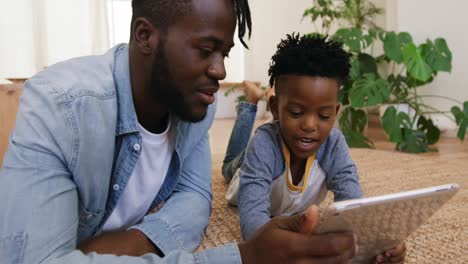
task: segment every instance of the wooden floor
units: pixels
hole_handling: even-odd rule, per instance
[[[216,119],[214,122],[210,130],[210,141],[213,154],[224,153],[226,149],[230,134],[234,123],[234,119]],[[468,152],[468,141],[462,142],[453,136],[454,135],[453,131],[450,132],[442,133],[441,138],[435,146],[437,148],[440,155],[444,155],[444,153],[464,152]],[[376,122],[370,122],[369,126],[366,131],[366,134],[374,143],[375,148],[381,150],[395,151],[395,144],[388,141],[387,136],[381,126]],[[258,126],[262,124],[265,120],[257,120],[255,125]]]

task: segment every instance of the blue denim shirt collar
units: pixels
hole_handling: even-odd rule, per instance
[[[138,121],[133,101],[131,82],[129,60],[129,50],[128,45],[123,44],[116,47],[115,58],[115,66],[113,74],[117,88],[118,113],[117,118],[116,135],[118,136],[129,133],[138,132]]]
[[[130,133],[138,132],[138,120],[133,101],[129,60],[129,46],[125,44],[122,44],[115,47],[115,68],[113,73],[117,89],[118,113],[116,129],[116,136],[119,136]],[[179,123],[180,119],[176,116],[172,114],[172,121],[175,126],[177,132],[179,132]],[[176,149],[179,149],[181,138],[177,136],[176,141]],[[180,133],[176,133],[178,136]]]

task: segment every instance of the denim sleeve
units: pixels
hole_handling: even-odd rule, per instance
[[[208,134],[206,134],[187,158],[183,161],[183,165],[179,181],[174,192],[164,205],[157,213],[148,215],[144,218],[142,222],[132,228],[138,229],[145,233],[161,250],[165,254],[176,249],[180,249],[192,251],[198,246],[204,231],[208,224],[209,218],[211,211],[211,202],[212,198],[211,189],[211,158],[208,138]]]
[[[247,147],[244,162],[240,171],[240,182],[238,200],[238,204],[240,216],[241,233],[244,240],[250,239],[255,232],[262,226],[270,220],[270,193],[272,178],[274,173],[275,155],[275,144],[271,136],[263,130],[258,129]]]
[[[44,85],[37,79],[26,82],[22,95],[15,128],[10,138],[10,143],[0,173],[0,262],[5,264],[40,263],[187,263],[219,263],[221,259],[227,263],[241,263],[237,244],[229,244],[194,254],[180,250],[170,252],[163,259],[154,254],[147,254],[141,257],[136,257],[90,254],[86,255],[76,249],[77,231],[79,222],[78,209],[78,194],[68,165],[72,155],[72,146],[73,138],[67,112],[63,105],[56,103],[56,92]],[[185,220],[179,223],[188,224],[197,230],[197,238],[201,237],[202,227],[207,225],[209,210],[209,202],[205,197],[196,199],[195,196],[181,196],[179,199],[189,198],[195,204],[200,203],[203,205],[193,206],[206,216],[202,220],[184,215]],[[204,144],[199,151],[207,149]],[[211,186],[208,181],[203,187]],[[180,184],[186,184],[183,179]]]
[[[327,152],[328,152],[326,169],[328,174],[327,185],[329,190],[333,192],[334,196],[334,201],[340,201],[352,199],[361,198],[363,194],[359,181],[357,168],[349,153],[349,148],[343,135],[339,130],[335,128],[329,136],[330,140]]]

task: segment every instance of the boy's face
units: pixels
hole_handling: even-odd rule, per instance
[[[300,159],[305,159],[315,153],[328,136],[334,124],[339,109],[339,105],[337,99],[339,88],[339,84],[337,80],[329,78],[294,75],[281,75],[276,80],[276,84],[280,95],[270,97],[270,102],[271,110],[275,120],[279,120],[279,124],[283,140],[294,157]]]

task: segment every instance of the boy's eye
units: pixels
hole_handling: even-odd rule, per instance
[[[302,115],[302,112],[300,111],[289,111],[290,114],[294,117],[298,117]]]
[[[329,120],[330,118],[330,116],[326,115],[320,115],[320,119],[325,120]]]

